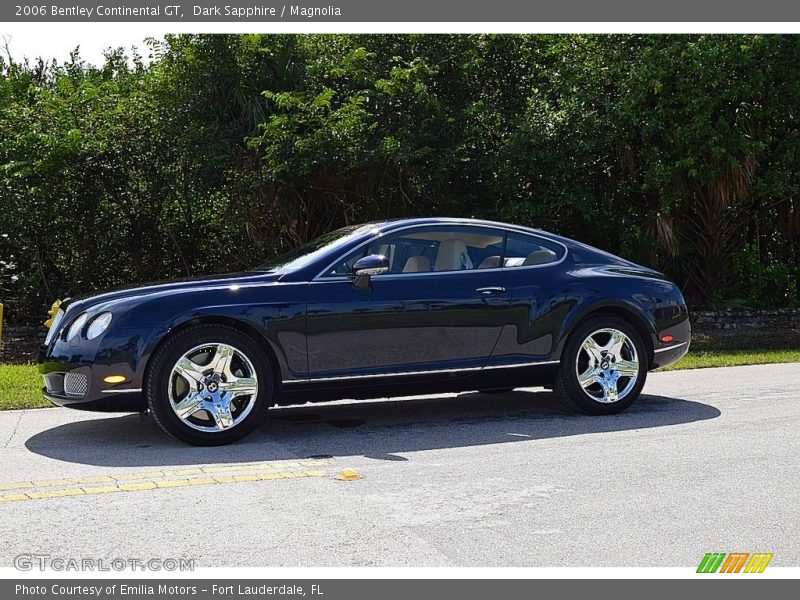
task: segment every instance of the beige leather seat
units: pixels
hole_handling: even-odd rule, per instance
[[[440,243],[437,254],[434,271],[456,271],[469,269],[473,269],[473,264],[470,258],[464,241],[456,239],[447,239]]]
[[[543,249],[535,251],[529,254],[524,261],[521,266],[530,266],[550,263],[556,261],[556,254],[550,250]]]
[[[402,272],[407,273],[426,272],[430,271],[430,262],[426,256],[413,256],[408,258],[405,264]]]
[[[480,263],[478,268],[481,269],[497,268],[500,264],[500,255],[495,255],[493,256],[488,256]]]

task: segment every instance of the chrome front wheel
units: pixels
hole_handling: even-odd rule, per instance
[[[209,343],[196,346],[183,354],[173,367],[169,382],[168,395],[171,407],[178,418],[188,426],[200,431],[211,432],[224,430],[234,427],[244,420],[252,409],[258,390],[258,378],[252,362],[246,354],[234,346],[223,343]]]
[[[269,408],[274,402],[275,378],[267,352],[254,338],[233,327],[216,324],[197,324],[174,333],[152,356],[145,378],[144,391],[148,406],[158,425],[168,433],[181,440],[196,445],[222,445],[238,440],[250,433],[265,419]]]

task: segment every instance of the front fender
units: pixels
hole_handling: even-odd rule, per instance
[[[156,331],[155,335],[148,338],[144,359],[149,361],[149,356],[171,332],[195,323],[216,323],[227,324],[240,328],[269,350],[276,360],[282,380],[305,377],[308,369],[305,339],[305,316],[308,284],[286,284],[278,286],[280,293],[273,293],[273,286],[253,286],[234,289],[206,290],[202,292],[188,291],[121,304],[115,307],[115,321],[121,329],[141,329],[149,327]]]

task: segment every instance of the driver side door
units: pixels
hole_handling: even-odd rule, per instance
[[[499,268],[506,233],[492,228],[458,225],[431,225],[412,227],[379,236],[348,254],[310,284],[307,313],[307,334],[309,377],[313,379],[344,379],[383,375],[416,374],[466,371],[481,368],[487,361],[509,317],[511,291],[505,270]],[[352,266],[357,259],[379,253],[388,259],[390,269],[384,274],[372,276],[367,289],[353,287]]]

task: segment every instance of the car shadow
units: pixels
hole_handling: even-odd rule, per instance
[[[402,455],[417,451],[526,441],[619,431],[672,426],[715,418],[721,414],[717,408],[699,402],[661,396],[643,395],[628,411],[614,416],[592,417],[569,414],[562,409],[551,392],[519,390],[502,394],[466,393],[453,396],[307,405],[272,409],[268,419],[257,431],[238,443],[221,447],[194,447],[176,441],[163,433],[148,415],[130,414],[72,422],[32,435],[25,445],[33,453],[66,462],[119,467],[233,463],[318,457],[362,456],[382,460],[406,461],[410,458]]]

